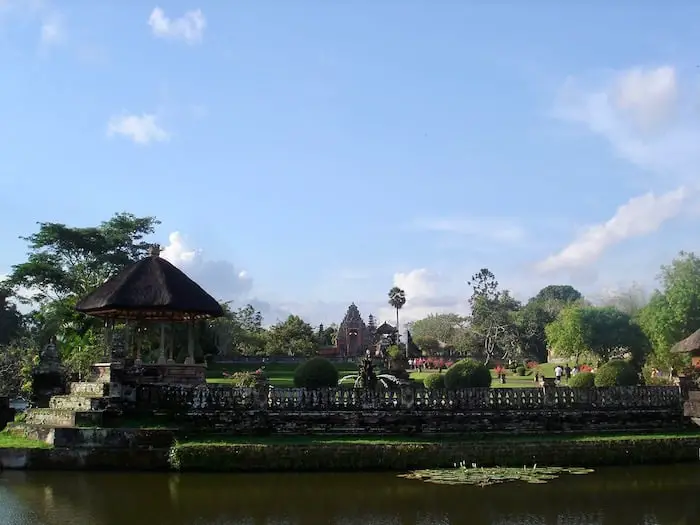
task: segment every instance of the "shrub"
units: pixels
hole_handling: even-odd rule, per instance
[[[339,379],[338,372],[334,365],[326,359],[321,357],[314,357],[299,365],[295,371],[294,378],[295,387],[311,389],[336,387]]]
[[[634,367],[628,362],[621,360],[612,360],[599,368],[595,376],[595,386],[599,387],[622,386],[634,386],[638,384],[639,380],[638,374]]]
[[[452,390],[465,388],[484,387],[489,387],[491,383],[491,374],[486,366],[471,359],[463,359],[452,365],[445,373],[444,377],[445,387]]]
[[[423,381],[425,388],[432,390],[439,390],[445,388],[445,382],[443,374],[437,373],[431,373],[425,377]]]
[[[523,365],[519,366],[515,369],[515,373],[519,376],[525,376],[526,374],[526,369]]]
[[[255,373],[249,372],[237,372],[224,376],[231,382],[232,386],[242,388],[252,388],[256,387],[258,383],[258,379]]]
[[[591,388],[595,386],[595,375],[590,372],[580,372],[570,378],[568,382],[568,386],[575,388]]]

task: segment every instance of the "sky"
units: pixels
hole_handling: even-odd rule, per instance
[[[121,210],[162,220],[153,239],[165,248],[163,254],[220,299],[260,307],[270,324],[293,311],[313,323],[340,321],[350,301],[382,321],[395,318],[386,301],[391,285],[403,287],[408,299],[401,316],[408,322],[438,312],[467,312],[470,275],[487,266],[502,285],[524,300],[547,284],[572,284],[592,298],[637,284],[651,290],[659,269],[681,250],[698,250],[700,141],[700,43],[696,36],[700,6],[645,1],[558,3],[546,0],[523,2],[356,0],[352,2],[202,1],[145,2],[68,0],[0,0],[0,275],[26,258],[26,243],[18,237],[35,232],[39,221],[91,227]]]

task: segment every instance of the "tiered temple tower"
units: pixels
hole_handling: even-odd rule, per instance
[[[354,357],[364,355],[371,343],[371,337],[368,328],[362,318],[356,305],[353,302],[349,307],[345,316],[338,329],[337,338],[337,343],[338,355],[341,357]]]

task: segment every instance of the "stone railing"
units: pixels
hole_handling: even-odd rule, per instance
[[[392,391],[371,392],[342,388],[311,390],[291,388],[235,388],[223,385],[142,385],[136,388],[134,399],[137,407],[168,411],[253,411],[285,412],[358,411],[473,411],[586,410],[599,411],[603,410],[680,409],[683,403],[681,389],[673,386],[619,387],[580,389],[567,387],[498,389],[478,388],[450,391],[442,391],[408,388]]]

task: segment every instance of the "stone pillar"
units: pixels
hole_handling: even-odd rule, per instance
[[[142,365],[143,363],[141,356],[142,345],[143,339],[143,328],[137,326],[136,332],[135,364],[138,366]]]
[[[170,324],[170,330],[168,335],[168,339],[169,343],[167,364],[174,364],[175,340],[174,336],[175,332],[174,326],[172,322]]]
[[[165,346],[165,325],[162,321],[160,324],[160,338],[159,355],[157,363],[160,365],[166,364],[167,360],[166,361]]]
[[[189,321],[188,324],[188,355],[185,360],[185,364],[190,364],[190,365],[195,363],[194,358],[195,342],[194,325],[194,321]]]

